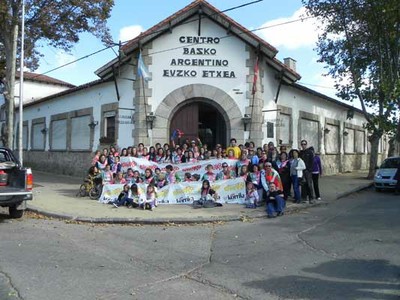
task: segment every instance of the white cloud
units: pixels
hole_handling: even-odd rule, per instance
[[[73,55],[69,53],[67,53],[63,51],[57,51],[56,55],[55,56],[56,62],[56,66],[63,66],[67,64],[70,64],[66,67],[68,68],[76,68],[77,66],[76,62],[72,62],[76,60],[76,57]]]
[[[264,29],[259,31],[259,35],[265,40],[276,48],[285,47],[292,50],[302,47],[314,47],[318,38],[318,29],[314,18],[310,18],[299,21],[295,21],[306,17],[306,9],[303,7],[294,12],[292,16],[277,19],[266,22],[261,27],[267,27]]]
[[[121,28],[119,34],[119,41],[125,42],[130,40],[136,37],[142,32],[144,31],[142,26],[138,25],[131,25],[133,26],[129,26]]]

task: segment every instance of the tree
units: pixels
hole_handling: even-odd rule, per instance
[[[319,37],[316,49],[319,55],[319,62],[324,62],[329,73],[335,80],[339,98],[350,101],[359,101],[366,121],[365,125],[370,134],[368,138],[371,145],[371,153],[368,178],[373,178],[378,158],[379,141],[384,133],[394,131],[398,121],[397,116],[400,106],[400,100],[399,96],[400,88],[399,72],[400,56],[400,0],[302,0],[310,15],[318,19],[322,33]]]
[[[41,43],[45,43],[53,47],[67,51],[71,50],[74,44],[78,42],[80,33],[89,32],[102,39],[103,42],[109,44],[112,39],[106,23],[114,4],[114,0],[25,0],[25,53],[24,66],[32,71],[38,68],[39,60],[42,55],[40,51]],[[1,0],[0,5],[0,78],[5,84],[6,118],[6,126],[5,133],[8,147],[13,147],[14,105],[15,72],[16,66],[20,66],[19,59],[18,43],[21,17],[22,0]]]

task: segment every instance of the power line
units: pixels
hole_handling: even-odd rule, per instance
[[[62,68],[82,60],[90,57],[106,50],[110,48],[114,51],[112,48],[119,45],[117,44],[111,45],[89,54],[67,63],[37,75],[37,76],[44,75]],[[309,15],[309,17],[305,17],[297,19],[275,24],[267,26],[260,27],[255,29],[245,31],[237,34],[240,35],[245,34],[251,32],[255,32],[261,30],[289,24],[302,21],[306,19],[315,18]],[[146,56],[158,54],[183,48],[198,45],[203,43],[194,43],[185,45],[153,52],[142,56]],[[253,4],[263,1],[264,0],[258,0],[250,2],[244,4],[227,9],[220,12],[232,11],[232,10],[240,8]],[[221,39],[230,38],[234,36],[228,34],[227,35],[219,37]],[[179,24],[180,25],[186,24],[197,21],[199,20],[192,20]],[[165,29],[161,30],[152,32],[152,34],[159,32],[164,32]],[[128,43],[130,40],[121,43],[121,45]],[[220,14],[216,13],[212,15]]]
[[[316,87],[328,89],[337,90],[333,87],[331,87],[319,85],[309,83],[305,83],[300,81],[298,81],[298,83],[303,85]]]
[[[99,53],[106,50],[110,48],[115,52],[113,48],[113,47],[118,46],[118,44],[114,44],[110,46],[108,46],[97,51],[84,56],[77,59],[52,69],[45,72],[37,75],[37,76],[44,75],[57,70],[84,59]],[[238,9],[264,1],[265,0],[256,0],[254,1],[248,2],[241,5],[240,5],[223,10],[222,13]],[[178,25],[184,25],[192,22],[199,21],[197,20],[189,20],[191,21],[184,22]],[[166,31],[164,30],[166,29],[152,32],[152,34]],[[129,40],[124,42],[120,43],[120,45],[125,44],[131,40]],[[211,16],[219,14],[219,12],[209,15]],[[174,50],[176,49],[172,49],[170,50]]]

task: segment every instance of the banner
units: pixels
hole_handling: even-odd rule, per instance
[[[200,191],[202,183],[200,180],[195,182],[183,182],[171,184],[157,190],[157,199],[159,204],[192,204],[194,200],[200,200]],[[211,183],[211,187],[215,190],[218,196],[217,202],[224,204],[244,204],[246,194],[245,185],[245,181],[241,178],[236,178],[234,179],[216,181]],[[118,196],[121,192],[123,188],[123,184],[108,184],[103,187],[103,192],[99,200],[100,203],[106,203],[117,200]],[[138,184],[138,189],[143,198],[145,196],[147,185],[145,184]]]
[[[218,159],[202,160],[198,162],[194,163],[184,163],[174,164],[170,163],[164,164],[159,164],[148,160],[143,158],[127,157],[120,157],[121,167],[122,172],[126,173],[128,168],[132,168],[134,171],[137,170],[142,174],[144,173],[145,169],[149,168],[154,171],[156,168],[160,168],[162,172],[165,172],[165,167],[168,165],[173,165],[174,171],[180,178],[184,179],[184,173],[188,172],[192,174],[192,175],[197,174],[201,176],[206,173],[206,166],[210,164],[213,166],[213,173],[218,174],[222,169],[222,163],[226,162],[230,170],[235,170],[237,161],[236,159]]]

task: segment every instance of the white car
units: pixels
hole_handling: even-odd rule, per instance
[[[400,157],[391,157],[386,159],[385,159],[381,165],[376,171],[374,178],[374,184],[376,191],[380,191],[383,189],[394,189],[397,183],[397,181],[394,177],[400,164]]]

